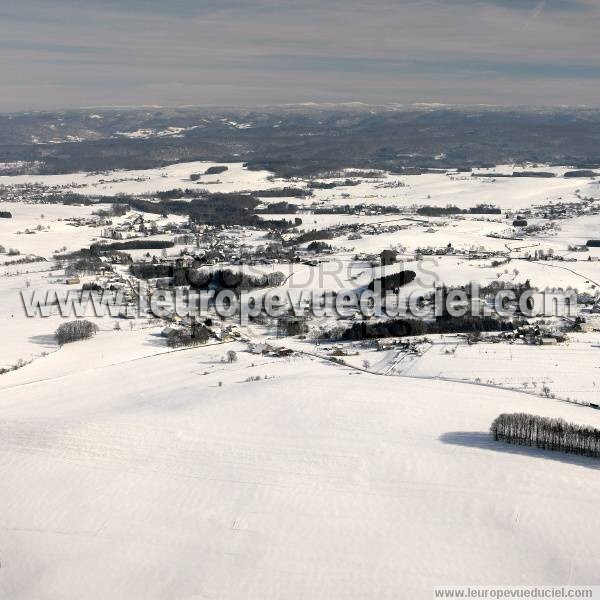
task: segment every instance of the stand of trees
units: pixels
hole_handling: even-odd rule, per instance
[[[326,230],[312,230],[301,234],[290,243],[296,244],[300,244],[313,241],[320,240],[329,240],[334,238],[333,232]]]
[[[482,204],[466,209],[461,209],[454,205],[448,205],[444,207],[426,205],[417,209],[417,214],[424,216],[443,216],[455,214],[501,214],[501,209],[491,205]]]
[[[304,188],[282,187],[284,188],[277,188],[253,191],[249,192],[254,196],[259,196],[263,198],[286,197],[302,198],[312,195],[312,191],[308,189]]]
[[[267,214],[295,214],[297,211],[297,206],[284,201],[279,202],[275,202],[268,205],[259,212]]]
[[[212,271],[190,267],[180,267],[164,264],[142,263],[135,263],[130,266],[130,271],[134,276],[144,279],[173,277],[173,285],[178,286],[190,285],[193,289],[202,290],[212,288],[216,290],[229,289],[238,292],[257,288],[274,287],[281,285],[285,279],[285,274],[280,271],[262,274],[258,273],[248,273],[243,270],[219,269]]]
[[[524,413],[500,414],[493,422],[490,428],[491,433],[496,441],[503,441],[514,444],[532,446],[539,448],[595,457],[600,457],[600,429],[569,423],[562,419],[548,418]]]
[[[583,169],[581,170],[576,170],[565,172],[564,178],[570,178],[591,177],[595,177],[600,176],[600,173],[592,170]]]
[[[156,263],[134,263],[130,265],[130,272],[136,277],[143,279],[160,278],[173,276],[174,269],[173,265]]]
[[[174,242],[167,240],[137,239],[132,240],[103,244],[93,244],[89,247],[92,254],[116,250],[141,249],[157,249],[170,248],[174,246]]]
[[[68,276],[74,276],[84,274],[95,274],[102,271],[105,266],[103,262],[96,256],[90,256],[88,257],[82,258],[71,261],[65,266],[65,274]]]
[[[354,340],[371,339],[447,333],[467,333],[476,334],[480,332],[503,331],[511,331],[520,326],[523,322],[517,321],[502,320],[491,316],[477,317],[466,315],[462,317],[450,317],[433,321],[428,321],[410,318],[401,318],[378,322],[356,322],[341,335],[342,339]]]
[[[380,287],[381,291],[397,290],[401,287],[411,283],[416,277],[416,273],[411,270],[405,270],[388,275],[372,280],[368,287],[373,292],[378,284]]]
[[[12,215],[10,211],[0,211],[0,218],[12,218]]]
[[[55,332],[55,336],[58,344],[61,346],[68,343],[92,337],[97,331],[97,326],[90,321],[82,319],[61,324]]]
[[[312,252],[320,252],[332,250],[331,246],[325,242],[319,241],[314,241],[309,243],[307,247],[307,251]]]
[[[512,173],[472,173],[472,177],[487,178],[508,178],[512,177],[517,178],[521,177],[548,178],[552,178],[556,177],[556,174],[550,172],[538,171],[516,171]]]
[[[182,330],[175,333],[167,338],[167,345],[171,348],[178,348],[205,344],[210,338],[210,331],[204,325],[196,324],[192,329],[192,331]]]
[[[251,274],[243,271],[239,271],[228,269],[220,269],[215,271],[209,272],[201,270],[184,269],[174,271],[175,285],[184,285],[188,284],[197,289],[204,289],[212,287],[218,290],[225,289],[230,289],[236,291],[250,290],[256,288],[273,287],[281,285],[285,279],[285,274],[279,271],[270,273],[260,274]]]
[[[331,182],[312,181],[308,183],[308,187],[312,189],[333,189],[337,187],[349,187],[356,186],[360,184],[360,180],[346,179],[344,180],[339,180]]]
[[[228,170],[228,166],[222,165],[218,165],[216,166],[212,166],[206,169],[204,174],[207,175],[213,175],[220,174]]]

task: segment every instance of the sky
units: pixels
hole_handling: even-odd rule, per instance
[[[0,0],[0,112],[96,106],[148,105],[247,106],[310,102],[364,102],[374,104],[407,104],[419,102],[458,104],[529,105],[600,105],[600,0],[124,0]]]

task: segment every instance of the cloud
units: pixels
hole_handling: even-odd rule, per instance
[[[0,9],[0,77],[3,83],[0,110],[40,108],[45,101],[53,105],[104,104],[239,104],[305,100],[423,101],[507,103],[512,95],[518,104],[595,103],[600,95],[600,61],[597,56],[597,29],[600,22],[600,8],[595,0],[331,0],[324,2],[313,0],[173,0],[167,3],[160,0],[25,0]]]
[[[553,12],[586,11],[591,8],[590,2],[583,0],[444,0],[448,3],[456,5],[467,5],[473,7],[480,7],[487,4],[495,6],[499,8],[523,12],[530,12],[538,10],[541,4],[546,9]]]

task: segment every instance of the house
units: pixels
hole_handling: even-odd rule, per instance
[[[277,356],[280,357],[286,357],[290,356],[295,352],[291,349],[287,348],[279,348],[276,352]]]
[[[580,331],[583,332],[589,333],[594,331],[594,328],[590,323],[586,322],[580,322],[578,325]]]
[[[269,344],[263,343],[251,343],[249,346],[250,353],[255,354],[266,354],[272,351],[273,349]]]
[[[390,350],[392,347],[392,342],[388,339],[380,339],[376,341],[377,350],[380,351]]]
[[[76,276],[74,277],[70,277],[66,278],[65,283],[65,284],[70,285],[75,284],[79,284],[80,282],[80,278]]]
[[[556,345],[558,342],[556,338],[552,337],[544,337],[540,338],[540,344],[543,345]]]

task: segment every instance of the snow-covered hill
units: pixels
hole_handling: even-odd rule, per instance
[[[0,597],[13,599],[198,598],[240,599],[428,598],[434,585],[482,583],[539,584],[590,584],[597,580],[599,526],[595,510],[600,487],[594,460],[494,443],[486,430],[500,411],[527,411],[600,426],[600,413],[553,400],[469,385],[370,375],[304,357],[277,361],[240,352],[236,364],[221,364],[222,347],[212,346],[92,367],[80,349],[100,342],[100,337],[60,350],[71,369],[35,380],[36,370],[54,355],[2,377],[0,436]]]

